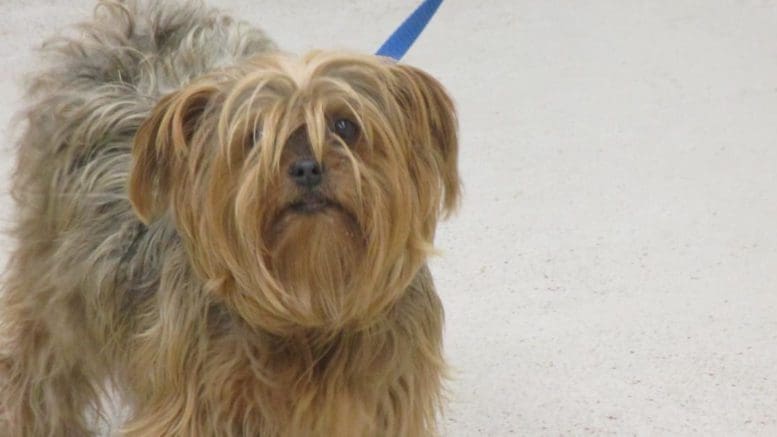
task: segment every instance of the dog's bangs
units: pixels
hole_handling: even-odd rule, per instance
[[[260,70],[237,84],[235,89],[225,101],[219,123],[219,142],[230,147],[237,147],[248,150],[248,154],[255,156],[261,168],[268,172],[279,172],[282,149],[293,133],[297,129],[304,123],[303,116],[294,113],[298,103],[295,82],[289,77],[277,71]]]

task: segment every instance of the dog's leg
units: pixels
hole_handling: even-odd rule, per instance
[[[82,326],[84,321],[78,320],[82,311],[75,299],[56,303],[57,311],[45,310],[53,307],[52,303],[36,299],[42,295],[26,289],[11,288],[4,290],[4,345],[0,355],[0,409],[6,422],[0,434],[12,436],[88,436],[93,434],[84,413],[88,407],[100,405],[94,384],[95,379],[96,358],[92,352],[88,336]]]

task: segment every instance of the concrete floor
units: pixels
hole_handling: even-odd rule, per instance
[[[437,244],[444,254],[432,263],[447,311],[446,352],[456,371],[445,426],[447,436],[572,435],[777,435],[777,2],[769,0],[613,0],[567,1],[449,0],[405,60],[436,75],[457,99],[461,120],[461,168],[467,189],[461,213],[441,227]],[[373,51],[419,1],[335,0],[326,1],[210,0],[265,29],[286,49],[297,52],[319,47]],[[2,175],[10,169],[12,132],[7,122],[22,106],[20,81],[36,66],[33,50],[43,38],[88,15],[92,0],[0,0],[0,124],[5,143]],[[4,193],[2,212],[6,218],[10,207]]]

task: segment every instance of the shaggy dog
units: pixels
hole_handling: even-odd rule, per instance
[[[77,37],[56,39],[47,44],[48,68],[32,81],[12,189],[17,208],[13,233],[16,243],[2,289],[2,348],[0,354],[0,434],[15,436],[83,436],[95,434],[106,385],[117,389],[129,410],[120,432],[129,436],[417,436],[435,434],[445,367],[442,355],[443,310],[426,265],[438,220],[454,208],[460,192],[457,168],[457,125],[452,102],[438,82],[418,69],[376,56],[322,51],[296,57],[283,53],[260,31],[196,3],[103,1]]]

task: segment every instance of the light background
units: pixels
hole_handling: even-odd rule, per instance
[[[567,435],[777,435],[777,0],[678,0],[502,1],[448,0],[405,60],[436,75],[456,98],[461,120],[461,167],[466,193],[460,214],[440,227],[438,244],[443,254],[432,265],[447,312],[446,353],[455,370],[444,434],[451,436]],[[346,48],[372,52],[417,4],[415,0],[355,1],[210,0],[213,4],[266,29],[284,49],[299,53],[314,48]],[[1,174],[7,177],[12,163],[11,116],[23,107],[21,82],[35,66],[33,48],[50,35],[89,15],[93,0],[0,0],[0,94]],[[5,225],[11,208],[3,182],[0,207]]]

